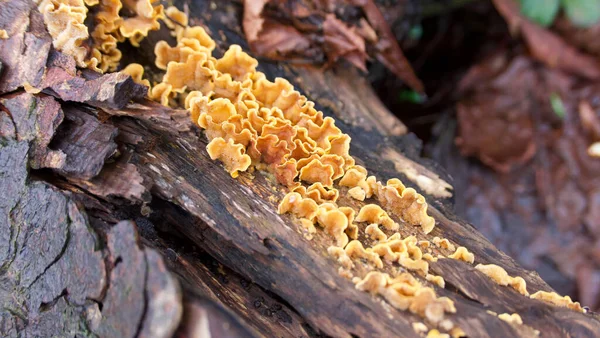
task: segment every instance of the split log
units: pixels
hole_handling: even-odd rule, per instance
[[[7,49],[7,45],[22,46],[32,41],[50,49],[43,32],[30,33],[37,25],[16,25],[0,14],[1,27],[8,27],[10,39],[0,42],[0,60],[6,65],[0,76],[9,86],[0,91],[0,188],[5,192],[0,200],[0,268],[2,304],[0,331],[4,336],[49,336],[54,335],[148,337],[193,336],[208,332],[217,337],[246,336],[418,336],[411,324],[423,320],[410,312],[394,309],[379,298],[357,290],[351,282],[338,275],[338,263],[326,253],[332,239],[322,235],[307,241],[291,217],[276,214],[276,201],[286,193],[263,173],[245,173],[234,179],[207,156],[205,136],[191,124],[184,111],[168,109],[142,99],[144,92],[129,79],[111,75],[91,78],[73,71],[75,66],[56,62],[56,53],[33,58],[21,57],[22,62],[32,62],[29,68],[16,63],[24,49]],[[262,62],[262,69],[269,77],[282,76],[291,80],[329,115],[337,117],[339,127],[353,138],[351,153],[379,179],[399,177],[426,196],[437,225],[432,235],[445,237],[475,253],[477,263],[502,265],[510,274],[524,277],[530,292],[552,289],[534,272],[525,270],[497,249],[470,225],[455,217],[451,210],[451,182],[436,164],[418,157],[420,142],[384,108],[363,78],[352,70],[321,69]],[[446,289],[436,288],[436,293],[453,299],[458,312],[449,318],[471,337],[530,337],[537,330],[549,337],[585,337],[600,333],[600,319],[593,313],[583,314],[524,297],[512,289],[496,284],[464,262],[440,258],[430,269],[446,279]],[[192,22],[207,25],[222,49],[231,43],[245,44],[240,35],[240,5],[232,1],[196,1],[188,3]],[[8,8],[24,20],[34,20],[37,12],[22,1],[0,3],[1,14]],[[521,314],[525,325],[511,325],[487,311]],[[32,95],[16,88],[33,81],[43,92]],[[401,228],[402,235],[414,234],[413,227]],[[66,83],[72,91],[60,91]],[[177,280],[167,267],[180,276]]]

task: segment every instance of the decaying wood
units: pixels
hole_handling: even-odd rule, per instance
[[[34,43],[47,45],[47,37],[34,25],[22,26],[12,23],[12,17],[37,18],[36,11],[22,1],[0,2],[0,27],[8,27],[9,40],[0,40],[0,60],[6,67],[0,74],[0,98],[0,228],[1,332],[3,336],[50,336],[54,335],[143,337],[192,336],[208,332],[214,337],[249,336],[394,336],[417,337],[410,324],[423,320],[410,312],[396,310],[380,299],[355,289],[352,283],[338,275],[338,263],[325,252],[332,240],[323,234],[307,241],[291,217],[276,214],[276,203],[286,192],[262,172],[246,173],[233,180],[220,164],[209,159],[204,135],[190,123],[185,111],[169,109],[143,100],[144,91],[128,79],[113,75],[94,77],[76,71],[48,46],[42,66],[20,54],[24,50],[3,48]],[[418,158],[419,141],[381,105],[364,79],[349,71],[322,70],[263,62],[262,69],[269,77],[284,76],[296,84],[327,113],[337,118],[339,127],[353,138],[351,153],[378,178],[399,177],[425,194],[437,224],[432,234],[468,247],[478,263],[503,265],[510,275],[523,276],[530,292],[552,289],[534,272],[524,270],[468,224],[452,215],[448,178],[432,163]],[[448,317],[471,337],[530,337],[538,329],[546,337],[585,337],[600,332],[600,320],[596,314],[583,314],[523,297],[514,290],[496,284],[464,262],[441,258],[430,266],[433,272],[446,278],[446,288],[435,291],[454,300],[458,312]],[[244,44],[239,27],[241,7],[236,1],[195,1],[186,4],[194,23],[208,26],[222,49],[231,43]],[[511,325],[486,311],[521,314],[525,325]],[[33,95],[18,88],[26,83],[43,91]],[[414,227],[405,226],[399,231],[404,235],[416,233]],[[32,65],[24,68],[13,60],[19,59]],[[8,8],[14,15],[5,17]]]

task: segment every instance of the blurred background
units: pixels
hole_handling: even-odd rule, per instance
[[[453,179],[456,212],[474,225],[497,246],[529,269],[536,270],[558,293],[570,295],[591,309],[600,310],[600,38],[600,0],[272,0],[245,0],[244,5],[244,32],[254,53],[279,60],[320,63],[327,67],[334,63],[347,63],[365,71],[380,98],[424,143],[424,156],[437,160]]]

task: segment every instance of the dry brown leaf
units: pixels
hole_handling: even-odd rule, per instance
[[[561,15],[556,19],[552,28],[554,30],[565,40],[570,44],[582,50],[595,56],[600,56],[600,39],[597,38],[600,34],[600,23],[584,28],[578,27],[571,23],[569,19],[563,15]]]
[[[327,14],[324,22],[323,23],[323,30],[325,42],[325,51],[330,62],[335,62],[341,57],[345,58],[359,69],[366,71],[365,61],[367,57],[364,38],[332,14]]]
[[[289,55],[295,53],[301,53],[309,49],[311,44],[310,40],[303,35],[297,30],[294,27],[272,22],[267,22],[262,25],[262,29],[256,40],[249,41],[251,47],[256,53],[276,59],[282,56]]]
[[[457,142],[464,156],[477,156],[481,161],[499,172],[507,172],[516,165],[525,163],[535,155],[536,147],[534,140],[535,120],[531,111],[543,109],[548,115],[553,115],[549,103],[550,93],[563,93],[570,83],[563,75],[556,75],[553,81],[543,81],[545,76],[542,71],[537,71],[531,59],[521,56],[508,60],[504,54],[499,54],[471,68],[459,85],[464,97],[457,105],[457,110],[460,132]]]
[[[378,33],[379,40],[375,47],[377,51],[376,56],[377,60],[383,64],[391,71],[413,89],[418,92],[423,93],[424,89],[423,85],[414,72],[409,62],[404,55],[394,35],[378,7],[372,0],[353,0],[354,3],[361,6],[374,30]]]
[[[514,0],[493,0],[495,7],[507,22],[511,31],[521,33],[533,57],[553,68],[557,68],[589,79],[600,79],[600,65],[596,59],[582,53],[555,34],[530,21],[520,14],[519,6]]]
[[[340,59],[346,60],[361,70],[366,71],[367,50],[366,41],[372,46],[373,56],[414,90],[422,93],[424,89],[398,44],[395,37],[379,9],[372,0],[283,0],[279,1],[259,0],[244,0],[244,11],[243,26],[245,34],[251,48],[255,53],[277,59],[299,56],[314,62],[321,62],[325,54],[330,64]],[[351,24],[344,21],[334,15],[344,7],[361,7],[366,16]]]
[[[269,0],[244,0],[243,27],[247,40],[251,43],[258,39],[258,35],[262,29],[263,24],[264,20],[261,16],[264,7]]]

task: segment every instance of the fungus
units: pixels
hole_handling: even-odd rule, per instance
[[[143,79],[144,69],[142,65],[136,63],[132,63],[132,64],[127,65],[121,72],[131,76],[134,82],[150,87],[150,83],[148,79]]]
[[[524,295],[529,295],[526,288],[526,283],[524,279],[520,277],[513,277],[509,276],[507,272],[501,267],[493,264],[486,265],[478,264],[475,268],[489,277],[498,284],[504,286],[510,286],[516,290],[520,293]]]
[[[566,307],[573,310],[584,313],[586,312],[584,308],[582,308],[579,302],[573,302],[571,298],[568,296],[561,297],[561,296],[554,292],[539,291],[529,296],[533,299],[539,300],[544,302],[550,304],[561,307]]]
[[[399,254],[392,251],[389,245],[385,244],[378,244],[373,247],[368,249],[367,250],[371,251],[377,254],[381,257],[386,261],[389,262],[393,262],[397,261],[400,257],[400,255]]]
[[[322,183],[325,187],[333,187],[333,180],[334,170],[332,166],[321,163],[318,159],[314,159],[300,170],[300,174],[299,176],[300,180],[310,183],[314,183],[318,182]]]
[[[364,200],[366,196],[366,192],[360,187],[355,187],[348,190],[349,195],[354,199],[358,200],[359,201],[364,201]]]
[[[210,69],[211,65],[207,55],[203,53],[195,53],[187,57],[186,62],[170,62],[167,66],[166,72],[163,78],[163,82],[172,85],[174,92],[182,93],[186,90],[197,90],[206,93],[213,89],[215,77],[214,72]]]
[[[426,337],[427,338],[450,338],[450,336],[449,335],[445,333],[440,333],[437,329],[433,329],[429,331]]]
[[[336,188],[329,189],[325,188],[321,182],[318,182],[311,185],[307,188],[301,185],[291,190],[297,192],[304,197],[310,198],[319,204],[327,202],[336,202],[339,197],[339,192]]]
[[[222,138],[218,137],[213,139],[207,146],[206,148],[209,155],[212,160],[219,159],[224,165],[226,169],[234,179],[239,175],[239,171],[243,171],[247,170],[251,163],[250,157],[246,154],[243,146],[239,144],[234,143],[233,139],[226,141]]]
[[[383,225],[386,229],[394,231],[399,229],[399,225],[393,221],[385,211],[379,206],[375,204],[369,204],[362,207],[359,212],[355,220],[358,222],[366,222],[378,224]]]
[[[327,250],[328,253],[336,258],[337,261],[341,264],[343,268],[347,269],[351,269],[354,268],[354,264],[343,248],[338,247],[334,246],[330,246]]]
[[[199,48],[194,48],[191,46],[180,43],[174,47],[170,47],[166,41],[159,41],[155,46],[154,52],[156,56],[155,63],[156,67],[163,70],[167,70],[167,64],[170,62],[179,62],[177,63],[185,62],[189,56],[198,53]]]
[[[0,39],[8,39],[9,37],[7,31],[3,29],[0,29]]]
[[[318,210],[318,206],[316,202],[312,199],[304,198],[299,194],[295,192],[291,192],[286,194],[278,206],[278,213],[283,214],[289,212],[293,213],[297,217],[305,218],[312,221],[316,218]]]
[[[175,32],[184,28],[188,26],[188,18],[186,14],[178,9],[178,8],[174,6],[170,6],[164,11],[165,17],[163,20],[168,28],[169,28]]]
[[[454,251],[456,250],[454,245],[451,243],[450,243],[448,239],[441,239],[437,236],[432,239],[433,243],[438,247],[439,247],[450,250],[450,251]]]
[[[333,209],[325,207],[326,206],[322,205],[318,207],[317,215],[317,219],[318,223],[324,227],[326,232],[332,236],[333,236],[336,241],[338,247],[345,247],[349,240],[347,235],[346,235],[345,231],[348,226],[348,217],[341,211],[334,206]]]
[[[242,50],[240,46],[236,45],[232,45],[225,53],[222,58],[215,63],[215,69],[220,72],[230,74],[235,81],[242,81],[252,73],[254,73],[258,64],[257,60],[253,58]]]
[[[427,204],[424,197],[416,192],[413,188],[405,188],[403,184],[397,179],[392,179],[388,181],[386,186],[380,185],[377,194],[380,203],[407,222],[416,225],[420,225],[423,231],[427,233],[431,232],[435,225],[435,221],[432,217],[427,215]]]
[[[378,224],[372,223],[374,224],[369,224],[365,229],[365,233],[372,239],[377,241],[378,242],[383,242],[387,240],[388,238],[386,234],[380,229],[379,228]]]
[[[397,232],[392,235],[388,237],[387,242],[389,242],[399,240],[401,239],[401,237],[400,233],[397,233]]]
[[[446,297],[441,297],[437,298],[433,289],[428,287],[424,287],[417,290],[408,309],[412,312],[426,318],[436,324],[443,319],[444,312],[454,313],[456,310],[452,301]],[[429,310],[429,314],[425,313]]]
[[[39,3],[38,7],[43,16],[44,22],[52,39],[53,46],[58,50],[74,58],[78,66],[82,67],[86,67],[85,58],[87,54],[87,49],[81,45],[89,38],[88,30],[84,23],[88,11],[83,0],[44,0]]]
[[[449,331],[454,327],[454,323],[449,319],[443,319],[438,325],[440,329],[441,329],[445,331]]]
[[[589,156],[591,157],[600,158],[600,142],[595,142],[590,145],[587,150]]]
[[[428,272],[429,265],[426,261],[419,259],[417,260],[406,257],[400,257],[399,262],[399,264],[406,268],[410,270],[419,271],[425,276]]]
[[[433,257],[430,253],[427,253],[423,254],[423,259],[424,259],[431,262],[437,262],[438,258],[437,257]]]
[[[426,240],[422,240],[418,242],[418,245],[423,248],[425,249],[430,247],[430,242]]]
[[[160,27],[158,20],[164,18],[163,6],[161,5],[154,6],[152,3],[157,1],[155,0],[124,0],[123,2],[126,8],[134,12],[136,15],[132,17],[123,19],[119,28],[119,31],[122,37],[127,38],[134,47],[139,47],[139,43],[146,37],[151,30],[158,30]]]
[[[216,44],[209,35],[203,27],[199,26],[187,26],[177,32],[177,41],[185,41],[185,39],[193,40],[198,42],[200,46],[205,47],[208,51],[212,52],[216,46]]]
[[[362,280],[359,278],[355,279],[355,284],[356,289],[369,292],[375,294],[387,285],[387,281],[389,276],[386,274],[375,271],[370,271]]]
[[[407,245],[405,240],[402,240],[398,238],[393,239],[391,238],[395,236],[390,236],[387,241],[386,241],[380,244],[383,246],[389,247],[390,251],[391,251],[395,253],[401,253],[405,255],[403,256],[408,256],[407,249]]]
[[[168,84],[163,82],[156,85],[150,90],[149,94],[149,98],[160,103],[165,106],[169,106],[170,101],[174,96],[173,88],[171,84]],[[197,123],[197,121],[194,122]]]
[[[295,89],[289,81],[279,78],[269,81],[263,73],[257,71],[258,61],[233,44],[220,59],[212,56],[216,44],[201,26],[189,27],[188,15],[172,6],[166,9],[155,0],[43,0],[40,6],[47,17],[53,16],[66,25],[64,29],[50,28],[55,47],[74,57],[78,65],[99,71],[112,71],[117,69],[122,56],[117,44],[128,39],[134,47],[151,31],[158,29],[162,20],[177,40],[174,46],[162,41],[157,43],[154,50],[156,67],[165,71],[162,81],[152,85],[144,76],[144,68],[138,64],[129,64],[122,70],[135,81],[150,87],[148,96],[166,106],[184,104],[195,124],[202,128],[209,142],[206,148],[211,159],[220,160],[233,178],[241,171],[258,169],[270,171],[277,181],[290,189],[278,205],[278,214],[290,213],[296,216],[308,240],[316,232],[315,223],[321,226],[336,242],[327,251],[341,263],[339,274],[351,279],[354,258],[363,259],[380,270],[384,261],[395,262],[410,270],[416,270],[438,285],[444,281],[441,277],[427,275],[428,263],[418,245],[429,246],[427,241],[420,242],[413,236],[402,239],[398,232],[388,237],[378,226],[394,231],[400,227],[390,216],[394,214],[408,223],[421,226],[426,234],[434,227],[435,220],[427,215],[427,205],[423,196],[397,179],[391,179],[383,186],[349,155],[351,138],[337,127],[334,119],[315,109],[315,104]],[[444,313],[453,310],[443,298],[437,298],[433,289],[424,287],[410,274],[405,272],[393,278],[386,274],[372,274],[357,280],[357,287],[380,295],[396,308],[408,309],[435,322],[441,321]],[[353,208],[335,205],[340,193],[333,185],[338,179],[340,186],[347,186],[349,197],[361,201],[374,196],[378,203],[363,206],[356,216]],[[366,248],[357,240],[359,229],[353,221],[370,223],[364,232],[377,242],[373,248]],[[86,5],[94,7],[95,19],[87,21],[92,29],[89,35],[84,24],[87,14]],[[92,39],[89,54],[82,44],[90,35]]]
[[[442,276],[437,276],[429,274],[426,275],[426,280],[434,284],[435,284],[441,288],[445,288],[445,281]]]
[[[451,313],[457,312],[453,303],[448,297],[437,297],[434,290],[430,288],[422,286],[413,276],[408,273],[402,273],[392,279],[388,274],[376,271],[371,271],[362,279],[357,277],[353,279],[357,289],[380,295],[393,306],[399,309],[403,310],[407,309],[431,322],[436,324],[442,321],[446,312]]]
[[[455,253],[447,257],[454,259],[464,261],[468,263],[473,264],[475,258],[474,254],[469,252],[466,248],[461,246],[457,248]]]
[[[510,286],[516,290],[523,295],[529,295],[529,293],[527,290],[526,285],[526,281],[521,277],[513,277],[511,283],[510,281]]]
[[[310,220],[305,218],[301,218],[300,221],[301,224],[303,228],[307,233],[305,237],[306,238],[309,240],[312,239],[312,235],[317,232],[313,222]]]
[[[466,337],[466,334],[460,327],[456,326],[450,330],[450,334],[452,337],[453,338],[457,338]]]
[[[339,210],[346,215],[346,216],[348,220],[348,226],[345,231],[345,232],[350,239],[357,239],[358,237],[358,232],[359,230],[356,224],[353,223],[355,215],[355,211],[352,208],[348,207],[340,207]]]
[[[413,329],[417,334],[420,334],[428,331],[428,329],[426,325],[424,323],[420,322],[415,322],[411,324]]]
[[[511,314],[505,313],[498,315],[498,318],[507,322],[511,324],[515,324],[522,325],[523,323],[522,319],[519,314],[515,313]]]
[[[346,245],[345,250],[347,254],[350,258],[361,258],[366,260],[373,264],[378,268],[383,268],[383,263],[380,258],[378,254],[371,251],[365,250],[361,242],[357,240],[352,240]]]
[[[343,277],[348,279],[352,279],[353,275],[351,271],[342,267],[339,267],[338,272],[339,275]]]
[[[347,170],[344,176],[340,179],[339,184],[341,186],[345,186],[353,188],[354,187],[360,187],[360,183],[365,181],[367,176],[367,172],[363,167],[359,166],[355,166]]]

